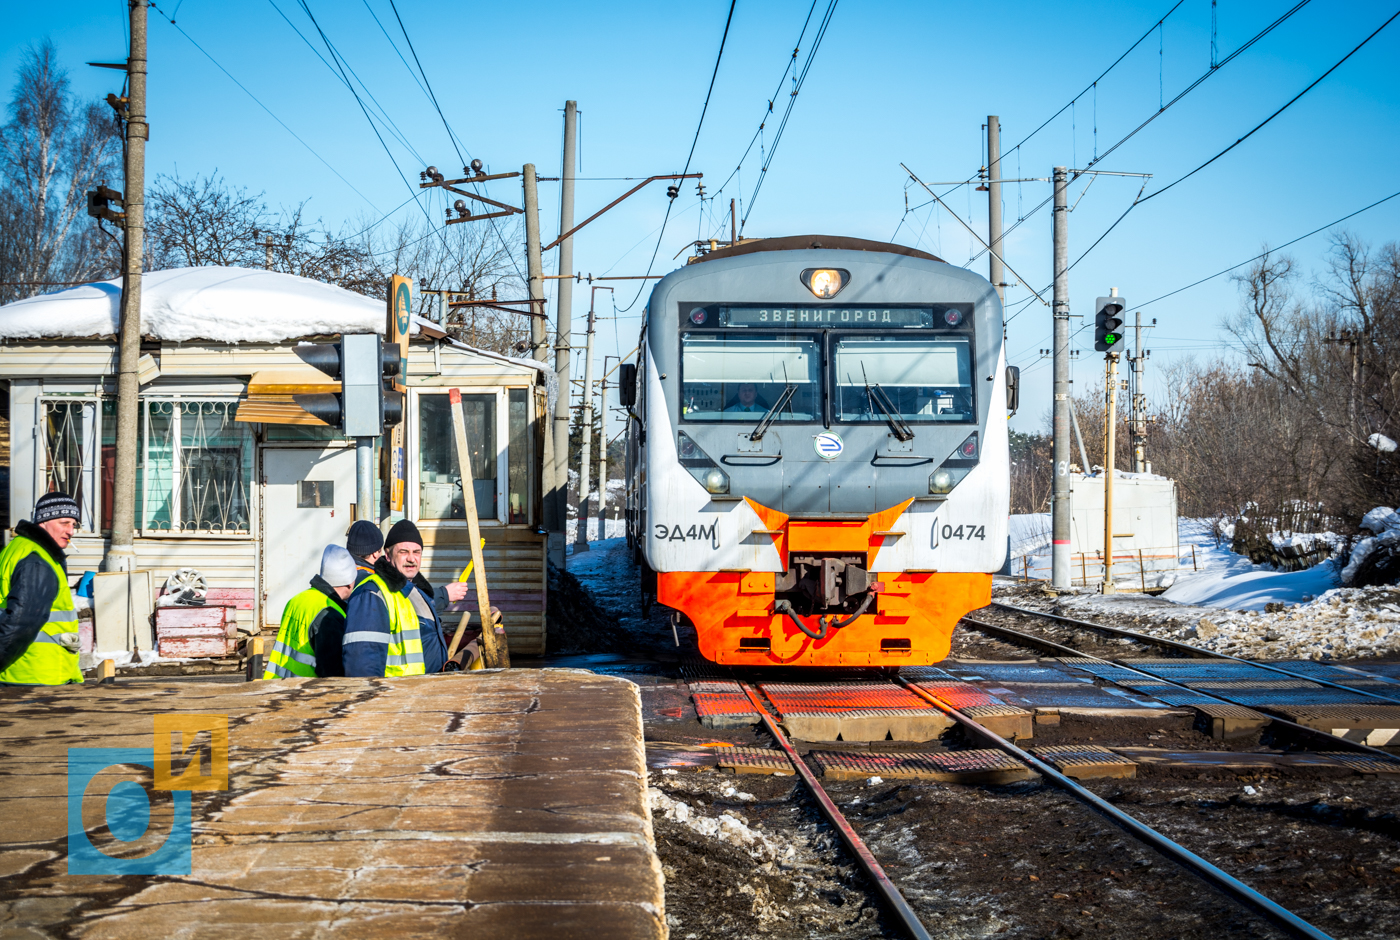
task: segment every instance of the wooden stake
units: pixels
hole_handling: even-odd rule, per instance
[[[510,668],[508,648],[503,636],[499,638],[495,632],[495,618],[491,612],[481,540],[479,519],[474,494],[474,488],[461,394],[459,389],[454,388],[449,391],[453,424],[470,546],[474,570],[478,607],[482,629],[481,638],[484,664],[489,668]],[[470,614],[468,610],[463,615],[449,650],[449,658],[455,655]]]

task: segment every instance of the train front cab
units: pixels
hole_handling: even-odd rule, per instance
[[[717,663],[781,666],[892,666],[931,664],[946,658],[957,620],[990,602],[991,574],[1005,562],[1007,515],[1006,387],[999,303],[985,279],[918,252],[808,249],[772,250],[690,265],[662,281],[652,296],[638,372],[637,418],[631,436],[631,529],[660,603],[683,613],[695,627],[702,656]],[[735,422],[704,398],[727,402],[760,360],[763,368],[782,367],[783,376],[759,388],[759,405],[788,395],[789,406],[776,417],[754,409]],[[762,310],[806,311],[828,318],[817,328],[752,329]],[[839,270],[853,290],[834,302],[816,303],[808,281],[813,270]],[[873,310],[918,321],[908,330],[843,328],[839,318]],[[899,362],[921,370],[910,350],[937,353],[949,374],[900,384]],[[839,379],[835,367],[849,371],[851,349],[880,350],[861,359],[864,377]],[[810,370],[812,388],[790,394],[802,369]],[[917,399],[948,403],[934,412],[911,403]],[[757,442],[747,440],[764,417],[772,418]],[[840,442],[835,457],[821,451],[832,435]],[[757,343],[776,336],[781,355]],[[704,358],[723,343],[727,349],[720,361]],[[944,315],[935,331],[916,329]],[[961,361],[943,353],[966,348]]]

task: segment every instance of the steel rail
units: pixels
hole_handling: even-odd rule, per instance
[[[815,797],[825,817],[837,830],[845,844],[874,883],[877,892],[910,937],[920,940],[932,940],[930,935],[868,848],[792,746],[771,715],[756,695],[751,685],[741,681],[740,685],[754,706],[770,733],[780,745],[794,769]]]
[[[1067,623],[1080,627],[1099,630],[1127,637],[1141,642],[1169,647],[1187,652],[1196,657],[1221,659],[1258,667],[1297,679],[1378,699],[1389,704],[1400,704],[1400,699],[1347,686],[1324,679],[1298,673],[1262,662],[1242,659],[1231,655],[1210,650],[1177,641],[1110,626],[1002,603],[994,601],[990,606],[1021,613]]]
[[[1329,936],[1270,899],[1169,838],[1120,810],[1038,758],[991,731],[944,700],[901,677],[896,677],[899,683],[996,747],[1037,771],[1054,784],[1097,811],[1158,852],[1261,916],[1290,935],[1315,940],[1332,940]]]
[[[984,631],[1009,636],[1027,645],[1038,646],[1059,654],[1093,660],[1127,670],[1155,683],[1161,682],[1182,690],[1206,696],[1222,704],[1233,705],[1239,704],[1211,690],[1196,689],[1176,680],[1156,675],[1134,667],[1121,660],[1110,660],[1039,637],[1006,627],[964,617],[962,621]],[[1310,728],[1288,719],[1261,712],[1273,722],[1340,750],[1353,750],[1390,761],[1394,759],[1391,754],[1363,743],[1337,737],[1320,729]]]

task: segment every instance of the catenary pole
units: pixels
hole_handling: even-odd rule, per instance
[[[124,194],[125,242],[117,391],[116,437],[111,538],[102,568],[107,571],[128,571],[135,568],[136,559],[134,546],[139,395],[138,369],[141,333],[140,323],[144,225],[144,174],[145,146],[149,136],[146,108],[147,63],[147,3],[143,0],[128,0],[130,25],[130,46],[127,64],[128,82]]]
[[[556,506],[555,527],[549,531],[549,560],[560,569],[565,568],[565,549],[566,501],[569,459],[570,361],[573,273],[573,238],[564,238],[559,245],[555,342],[555,368],[559,391],[554,414],[553,481],[553,498]],[[573,229],[577,113],[576,101],[568,100],[565,107],[564,145],[561,176],[560,233]]]
[[[1132,444],[1134,463],[1134,473],[1146,473],[1145,442],[1146,419],[1145,410],[1145,394],[1143,384],[1143,376],[1145,364],[1145,356],[1143,348],[1143,328],[1141,311],[1136,311],[1135,316],[1135,354],[1131,360],[1131,376],[1132,380],[1131,403]]]
[[[987,120],[989,226],[989,278],[1004,306],[1005,300],[1005,288],[1002,258],[1002,221],[1001,180],[999,134],[999,117],[991,114]]]
[[[598,483],[598,498],[597,513],[599,533],[598,537],[600,541],[607,538],[606,515],[606,495],[608,476],[608,448],[607,425],[608,406],[607,401],[607,373],[605,356],[603,374],[600,383],[599,397],[600,429],[597,479]]]
[[[1054,204],[1053,241],[1053,449],[1054,469],[1052,499],[1052,587],[1066,591],[1070,586],[1070,541],[1071,517],[1069,464],[1070,456],[1069,298],[1068,291],[1067,170],[1064,166],[1053,168]]]
[[[543,306],[544,293],[536,168],[534,164],[525,164],[522,171],[527,263],[528,295],[532,302],[530,312],[530,345],[533,358],[542,362],[547,361],[546,323]]]
[[[580,472],[575,552],[589,551],[587,532],[590,484],[593,406],[592,401],[593,373],[593,350],[595,330],[595,314],[591,300],[587,323],[582,407]],[[595,297],[598,286],[593,286],[591,293]]]

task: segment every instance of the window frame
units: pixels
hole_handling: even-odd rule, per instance
[[[451,392],[447,386],[423,386],[410,389],[408,413],[405,417],[409,424],[409,460],[411,479],[405,507],[405,517],[413,519],[418,526],[467,527],[466,519],[426,519],[421,517],[421,470],[420,399],[424,396],[440,395],[445,397]],[[508,397],[505,387],[497,386],[474,388],[470,386],[457,386],[464,396],[491,396],[494,400],[496,455],[496,516],[483,516],[478,508],[479,523],[485,526],[505,526],[508,494]]]
[[[842,419],[838,412],[837,379],[834,365],[835,345],[840,339],[883,336],[910,337],[920,339],[932,339],[955,336],[966,339],[969,356],[969,394],[971,399],[969,417],[960,421],[939,420],[934,416],[923,418],[905,415],[897,416],[905,423],[918,425],[963,427],[978,424],[978,385],[975,380],[977,359],[976,334],[971,324],[948,329],[926,329],[832,330],[825,337],[826,344],[823,350],[824,368],[827,374],[826,393],[830,408],[831,424],[856,427],[882,425],[885,420],[883,415],[864,421]]]
[[[36,499],[49,491],[49,461],[50,449],[47,428],[47,406],[54,404],[80,404],[88,427],[83,431],[80,447],[82,487],[80,514],[85,518],[79,519],[78,532],[87,535],[101,535],[100,522],[102,518],[100,471],[100,460],[102,429],[102,396],[96,393],[50,393],[39,395],[36,400],[36,441],[40,444],[35,449],[35,464],[34,491]]]
[[[254,432],[257,424],[233,421],[246,426],[252,455],[245,497],[248,509],[248,528],[247,532],[175,529],[173,517],[171,529],[153,529],[148,527],[147,497],[149,493],[148,470],[141,471],[136,510],[137,520],[136,535],[149,538],[196,538],[238,540],[257,539],[261,513],[258,505],[259,479],[258,435]],[[148,467],[150,432],[150,405],[166,403],[180,405],[192,403],[238,405],[241,399],[236,395],[213,394],[209,395],[164,393],[140,396],[138,426],[141,430],[138,446],[138,467]],[[172,517],[178,516],[184,495],[182,489],[185,473],[181,458],[185,449],[183,427],[177,427],[172,436],[174,440],[170,487],[171,491]],[[182,415],[177,408],[171,414]]]
[[[683,329],[677,335],[677,371],[679,375],[677,416],[678,423],[721,426],[752,424],[762,417],[762,413],[744,413],[742,418],[726,419],[722,417],[710,418],[690,418],[682,410],[685,392],[685,337],[690,334],[712,337],[772,336],[779,337],[786,335],[803,338],[812,342],[820,359],[814,392],[818,397],[812,419],[774,417],[773,425],[807,425],[821,422],[824,404],[821,398],[825,393],[823,374],[826,368],[827,355],[822,330],[796,330],[786,333],[778,330],[722,327],[718,328],[697,328]]]

